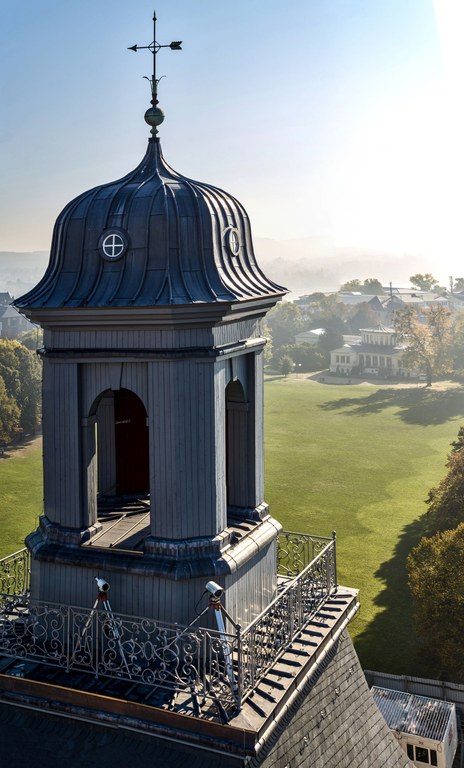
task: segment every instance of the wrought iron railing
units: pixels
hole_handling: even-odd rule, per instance
[[[240,707],[243,700],[272,665],[290,646],[301,630],[337,586],[335,534],[332,539],[285,532],[279,539],[277,572],[281,578],[277,597],[245,630],[232,623],[233,632],[220,632],[202,627],[162,624],[154,620],[116,614],[104,607],[87,609],[32,600],[28,594],[30,568],[26,551],[22,551],[0,561],[0,653],[53,665],[68,671],[75,670],[92,673],[98,677],[112,677],[184,694],[192,698],[194,711],[208,700],[227,706]]]
[[[337,587],[335,533],[332,539],[305,536],[301,534],[284,533],[283,537],[289,545],[286,552],[297,553],[296,561],[300,559],[300,553],[311,552],[313,546],[321,550],[295,578],[291,579],[271,604],[240,633],[240,658],[239,673],[241,677],[239,686],[242,698],[252,691],[258,681],[275,662],[290,646],[300,631]],[[284,572],[292,572],[292,561],[286,554]]]
[[[293,532],[284,531],[279,534],[277,549],[277,574],[280,576],[295,577],[324,550],[327,544],[335,540],[335,532],[333,532],[331,538]]]
[[[227,662],[237,645],[236,636],[198,627],[184,628],[177,625],[162,624],[153,620],[127,616],[100,608],[91,610],[33,600],[27,596],[20,597],[4,596],[2,602],[2,615],[0,623],[0,653],[60,667],[68,672],[73,670],[93,673],[97,677],[111,677],[178,692],[184,692],[195,697],[198,707],[208,698],[227,704],[236,704],[236,694],[227,670]]]
[[[0,595],[23,595],[28,593],[30,588],[30,555],[28,550],[24,548],[0,560]]]

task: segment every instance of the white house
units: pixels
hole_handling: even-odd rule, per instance
[[[408,377],[414,374],[403,367],[401,358],[405,346],[396,343],[396,335],[394,329],[379,325],[374,328],[360,329],[361,336],[354,341],[347,343],[331,352],[330,371],[336,374],[345,374],[364,373],[383,377],[400,376]]]

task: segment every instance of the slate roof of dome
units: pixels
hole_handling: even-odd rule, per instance
[[[48,269],[37,286],[15,302],[19,308],[38,307],[80,307],[182,305],[196,303],[237,302],[284,293],[285,289],[269,280],[258,266],[254,254],[249,219],[242,205],[231,195],[213,186],[188,179],[172,169],[164,160],[158,138],[151,138],[144,158],[137,168],[120,180],[99,186],[83,193],[68,204],[56,220]],[[119,246],[108,255],[108,243]]]

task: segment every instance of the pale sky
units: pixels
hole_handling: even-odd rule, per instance
[[[336,244],[432,255],[443,270],[438,279],[464,274],[463,180],[464,0],[262,0],[157,0],[157,42],[183,39],[183,52],[162,51],[158,57],[158,73],[167,75],[160,83],[159,100],[167,118],[159,131],[167,163],[183,174],[222,187],[240,199],[250,215],[254,236],[283,239],[319,236]],[[0,124],[0,251],[48,250],[54,221],[65,203],[87,188],[119,178],[135,167],[145,152],[148,130],[142,118],[150,98],[148,83],[141,76],[151,74],[151,53],[127,51],[132,44],[146,45],[152,41],[153,3],[146,0],[28,0],[3,2],[0,36],[1,119]]]

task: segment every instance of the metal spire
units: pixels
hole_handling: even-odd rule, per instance
[[[151,103],[152,106],[146,112],[144,117],[147,124],[151,126],[151,133],[155,139],[158,132],[157,127],[164,121],[164,114],[158,105],[157,90],[160,79],[156,77],[156,56],[161,48],[169,48],[172,50],[182,50],[181,45],[182,41],[173,41],[168,44],[161,44],[156,41],[156,12],[154,12],[153,21],[153,42],[146,46],[134,45],[127,49],[136,52],[142,49],[146,49],[151,51],[153,55],[153,74],[152,78],[145,77],[150,83],[152,96]]]

